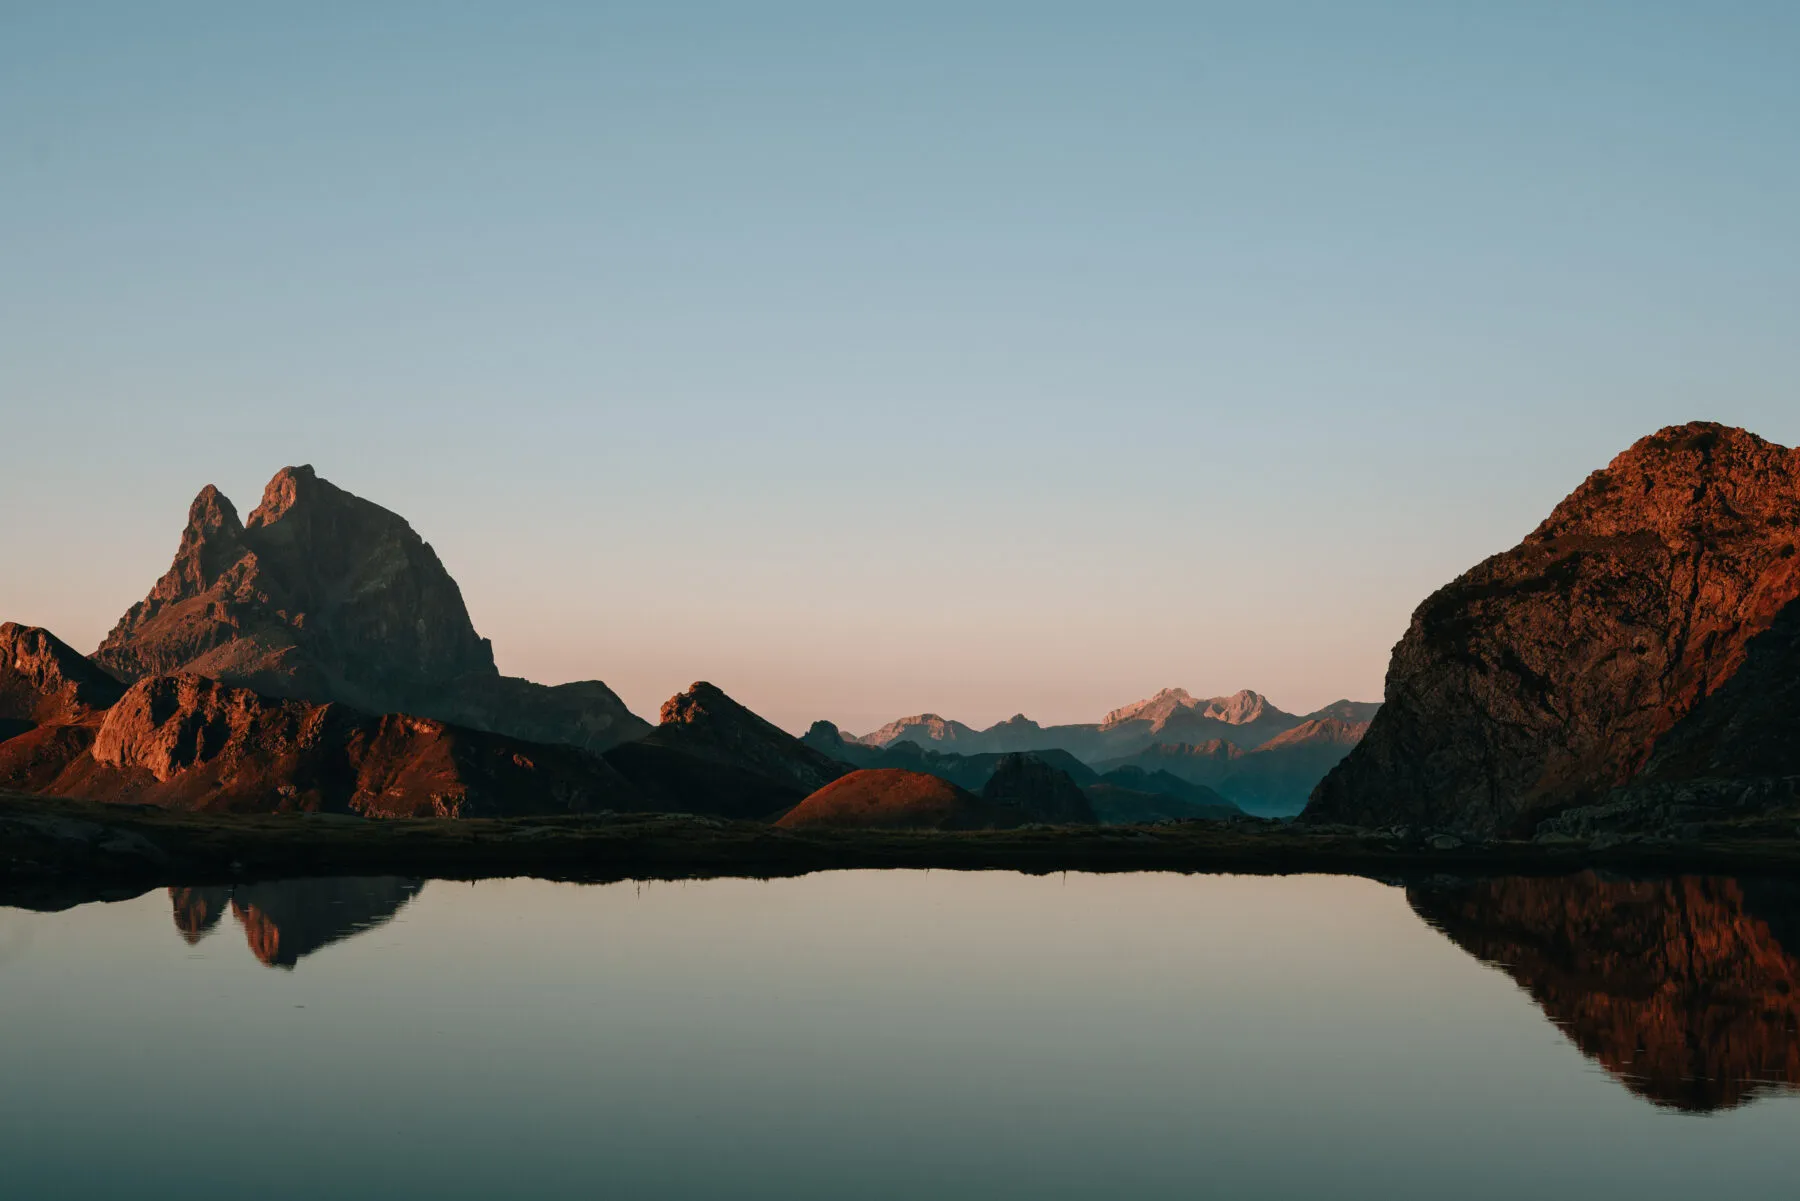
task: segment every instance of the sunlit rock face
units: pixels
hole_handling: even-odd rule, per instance
[[[1800,594],[1800,452],[1772,444],[1742,430],[1695,422],[1644,438],[1582,484],[1520,545],[1482,563],[1423,602],[1391,657],[1384,702],[1363,740],[1314,790],[1307,819],[1375,825],[1407,822],[1482,834],[1530,832],[1537,820],[1564,807],[1594,804],[1639,774],[1659,740],[1745,667],[1750,646]],[[1754,774],[1760,767],[1749,755],[1706,756],[1705,770],[1728,777]],[[1764,702],[1745,694],[1734,712],[1741,721]]]
[[[605,685],[595,680],[549,687],[498,674],[490,644],[476,633],[458,587],[433,551],[400,516],[338,488],[305,466],[285,468],[268,483],[260,506],[241,522],[230,500],[209,485],[194,501],[172,566],[144,599],[127,612],[96,652],[93,659],[124,681],[185,672],[211,677],[275,697],[342,702],[370,712],[407,712],[522,738],[602,750],[647,729]]]
[[[45,629],[10,623],[0,624],[0,720],[23,727],[79,722],[115,703],[124,689],[119,683]]]
[[[200,675],[184,674],[141,679],[105,714],[87,752],[41,789],[54,794],[224,812],[334,812],[376,817],[466,817],[578,812],[634,808],[638,794],[602,759],[571,747],[529,743],[405,714],[371,715],[346,706],[268,697]]]
[[[1407,889],[1413,909],[1467,952],[1509,974],[1580,1049],[1630,1089],[1660,1105],[1693,1112],[1736,1107],[1764,1092],[1800,1086],[1800,885],[1698,877],[1659,881],[1608,880],[1589,873],[1573,877],[1433,883]]]
[[[304,957],[333,944],[375,928],[389,920],[425,887],[423,880],[396,877],[347,877],[277,881],[227,886],[169,889],[177,930],[193,946],[216,928],[228,907],[240,925],[253,956],[268,966],[291,970]]]

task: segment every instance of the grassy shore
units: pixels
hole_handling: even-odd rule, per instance
[[[1679,843],[1636,842],[1609,846],[1499,842],[1435,848],[1427,842],[1358,831],[1317,832],[1271,823],[1187,823],[1141,827],[1061,827],[979,832],[781,830],[761,824],[672,815],[633,814],[493,820],[380,820],[314,815],[218,816],[0,792],[0,903],[50,905],[133,893],[150,887],[306,876],[387,874],[467,879],[518,875],[595,882],[633,878],[771,877],[853,867],[1054,872],[1172,871],[1271,874],[1318,872],[1372,876],[1558,874],[1594,868],[1640,873],[1800,875],[1800,841],[1792,825],[1723,827],[1703,839]]]

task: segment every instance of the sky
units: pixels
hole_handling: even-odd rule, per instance
[[[37,4],[0,0],[0,618],[43,625],[88,651],[169,564],[192,495],[212,482],[248,511],[275,470],[297,462],[409,519],[454,573],[503,670],[550,682],[600,677],[643,716],[693,680],[708,679],[790,729],[825,716],[856,732],[923,710],[983,725],[1021,711],[1044,722],[1088,720],[1167,685],[1209,695],[1253,687],[1291,711],[1380,695],[1388,652],[1427,593],[1525,534],[1590,471],[1660,425],[1709,418],[1800,444],[1800,4],[1660,3],[821,3]]]

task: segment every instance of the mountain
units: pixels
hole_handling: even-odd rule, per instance
[[[648,730],[605,685],[595,680],[552,687],[498,674],[490,643],[475,632],[458,587],[432,549],[396,514],[342,490],[303,466],[283,469],[267,484],[260,506],[241,522],[233,503],[213,486],[205,487],[192,504],[173,564],[147,596],[123,616],[92,658],[123,682],[183,672],[207,676],[272,697],[347,704],[370,713],[405,712],[537,742],[557,742],[599,751]]]
[[[226,812],[317,811],[382,816],[489,816],[641,808],[636,792],[602,760],[574,748],[523,742],[408,715],[371,715],[340,705],[271,698],[198,675],[150,676],[129,687],[112,707],[73,722],[41,727],[0,743],[0,786],[96,800]]]
[[[1033,752],[995,752],[968,754],[931,750],[907,739],[880,748],[844,739],[836,726],[828,721],[815,721],[801,742],[847,765],[862,768],[895,768],[932,774],[973,792],[984,790],[992,777],[1009,760],[1023,753],[1065,775],[1077,786],[1097,780],[1099,774],[1066,751],[1049,749]]]
[[[1034,820],[1021,806],[979,797],[936,776],[897,769],[863,769],[845,775],[808,796],[775,823],[782,828],[975,830],[1013,828]]]
[[[948,720],[938,715],[927,713],[895,720],[875,731],[853,740],[863,745],[880,748],[903,740],[922,744],[939,743],[952,743],[971,740],[977,732],[962,723]]]
[[[1099,722],[1044,727],[1020,714],[982,730],[931,713],[901,719],[847,743],[887,750],[907,742],[963,754],[1064,751],[1090,763],[1134,755],[1156,744],[1223,742],[1244,750],[1254,749],[1275,736],[1311,720],[1337,717],[1354,722],[1366,721],[1377,705],[1340,701],[1313,714],[1295,715],[1282,711],[1258,693],[1246,690],[1226,696],[1197,698],[1182,688],[1167,688],[1146,699],[1114,709]]]
[[[15,734],[35,726],[78,722],[113,705],[125,691],[117,681],[44,629],[7,623],[0,625],[0,718]]]
[[[814,722],[800,739],[801,743],[829,757],[851,766],[860,767],[885,766],[882,761],[888,754],[887,749],[844,738],[839,728],[830,721],[820,720]],[[908,742],[901,745],[917,748],[917,743]]]
[[[750,711],[710,683],[700,682],[663,704],[660,724],[640,739],[615,746],[603,757],[659,808],[750,819],[771,817],[849,771],[850,767],[802,742]]]
[[[1581,1050],[1631,1090],[1661,1106],[1691,1112],[1708,1112],[1740,1106],[1758,1095],[1800,1088],[1800,911],[1800,891],[1793,884],[1696,877],[1654,881],[1609,879],[1586,873],[1571,877],[1461,880],[1441,876],[1408,888],[1406,896],[1417,913],[1467,952],[1510,975]]]
[[[1337,720],[1349,726],[1367,726],[1381,706],[1379,702],[1357,702],[1343,699],[1325,706],[1307,715],[1303,722],[1314,721]]]
[[[1287,728],[1299,719],[1276,708],[1260,694],[1246,690],[1227,696],[1197,699],[1182,688],[1163,689],[1150,698],[1113,710],[1099,724],[1100,731],[1108,731],[1144,723],[1148,733],[1161,734],[1171,723],[1195,729],[1206,729],[1215,726],[1239,727],[1244,738],[1260,740],[1274,731]]]
[[[1657,782],[1698,806],[1735,805],[1750,785],[1765,789],[1769,806],[1792,805],[1794,788],[1767,773],[1793,773],[1793,693],[1768,691],[1800,670],[1800,643],[1787,610],[1800,594],[1800,453],[1717,423],[1667,427],[1635,444],[1575,489],[1520,545],[1486,560],[1421,603],[1390,662],[1384,703],[1361,742],[1314,791],[1305,819],[1370,825],[1413,823],[1482,835],[1525,831],[1567,809],[1606,808],[1615,789],[1637,781],[1622,801],[1658,822]],[[1748,666],[1752,674],[1734,688],[1732,679]],[[1712,785],[1680,789],[1703,775]]]
[[[1256,815],[1285,817],[1300,813],[1315,785],[1367,733],[1367,721],[1352,722],[1338,716],[1310,717],[1249,751],[1218,739],[1197,743],[1156,743],[1132,755],[1102,761],[1095,766],[1107,773],[1128,769],[1165,773],[1215,791],[1221,799]],[[1376,707],[1340,701],[1320,712],[1357,714]]]
[[[1035,754],[1015,753],[1002,756],[982,789],[982,798],[990,803],[1018,807],[1026,811],[1033,821],[1051,824],[1093,824],[1097,819],[1086,795],[1070,776]]]
[[[1370,727],[1366,720],[1354,722],[1338,717],[1312,718],[1238,757],[1215,787],[1226,797],[1255,814],[1270,816],[1292,816],[1302,811],[1317,783],[1359,743]]]

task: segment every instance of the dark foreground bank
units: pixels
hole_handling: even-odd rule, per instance
[[[134,893],[148,887],[303,876],[404,875],[470,879],[513,875],[583,881],[724,876],[776,877],[852,867],[1059,872],[1167,871],[1266,874],[1317,872],[1373,876],[1563,874],[1588,868],[1633,872],[1710,872],[1800,876],[1800,840],[1792,823],[1745,823],[1684,842],[1468,843],[1395,831],[1305,830],[1276,823],[1183,823],[1138,827],[1050,827],[964,832],[794,830],[690,816],[633,814],[488,820],[386,819],[310,815],[216,816],[0,792],[0,903],[47,907]]]

